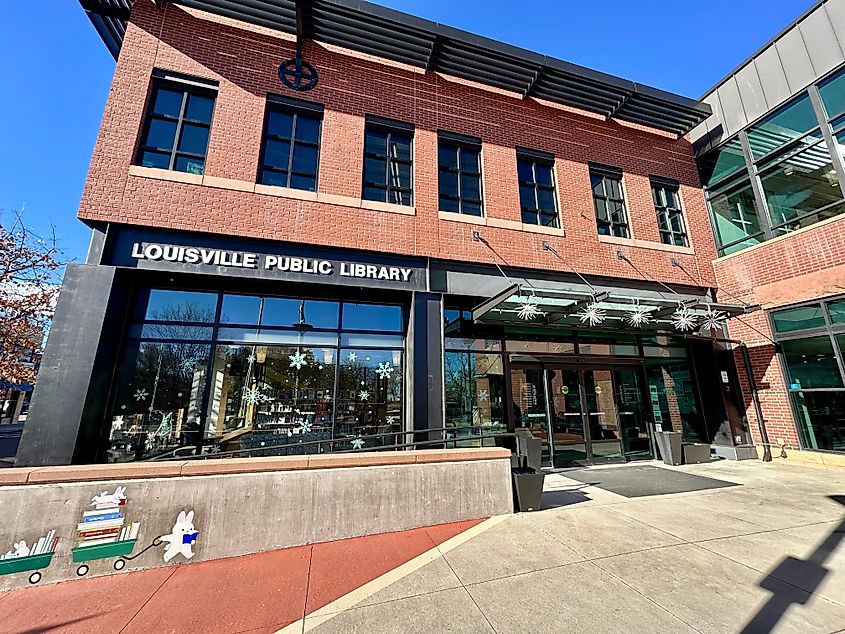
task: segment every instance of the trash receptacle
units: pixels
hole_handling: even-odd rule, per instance
[[[530,467],[524,466],[512,468],[512,474],[515,511],[520,512],[534,511],[540,509],[545,473]]]
[[[709,444],[701,443],[683,443],[683,454],[684,464],[694,464],[709,463],[711,460],[711,448]]]
[[[542,452],[542,446],[543,442],[540,438],[536,438],[530,431],[524,428],[520,428],[516,430],[518,454],[527,460],[526,466],[530,467],[539,472],[541,468]]]
[[[658,431],[655,435],[659,451],[665,464],[672,465],[680,465],[682,462],[682,452],[681,433],[669,431]]]

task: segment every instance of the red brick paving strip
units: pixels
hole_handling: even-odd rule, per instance
[[[0,593],[0,631],[4,634],[19,634],[48,631],[52,634],[125,632],[150,634],[163,632],[248,633],[273,632],[296,621],[483,521],[479,519],[406,531],[361,537],[244,556],[31,587]]]

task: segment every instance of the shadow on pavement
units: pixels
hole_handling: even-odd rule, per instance
[[[793,604],[806,604],[829,572],[823,565],[845,538],[845,520],[844,518],[806,560],[790,557],[786,558],[759,583],[760,587],[773,593],[769,599],[740,632],[744,634],[759,634],[771,632],[788,608]],[[845,507],[845,495],[836,495],[828,497]],[[791,585],[790,579],[801,579],[802,589]]]

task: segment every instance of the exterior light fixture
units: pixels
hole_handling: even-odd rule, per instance
[[[649,308],[641,305],[640,306],[639,299],[635,299],[633,305],[624,316],[624,321],[633,327],[640,328],[653,321],[649,315]]]
[[[598,302],[593,301],[581,311],[575,314],[583,324],[587,324],[590,326],[597,326],[604,322],[606,318],[606,311],[600,308],[600,306]]]
[[[697,319],[690,309],[679,303],[678,309],[673,313],[671,322],[676,329],[682,332],[688,332],[694,329],[697,323]]]

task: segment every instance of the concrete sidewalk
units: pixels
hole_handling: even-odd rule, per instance
[[[283,550],[276,552],[23,589],[0,594],[0,632],[274,632],[293,633],[518,632],[794,632],[803,634],[845,631],[845,500],[832,497],[845,493],[845,473],[777,464],[723,462],[666,469],[713,478],[742,486],[642,497],[623,497],[590,483],[601,482],[603,467],[589,470],[586,485],[561,473],[547,476],[545,511]]]

